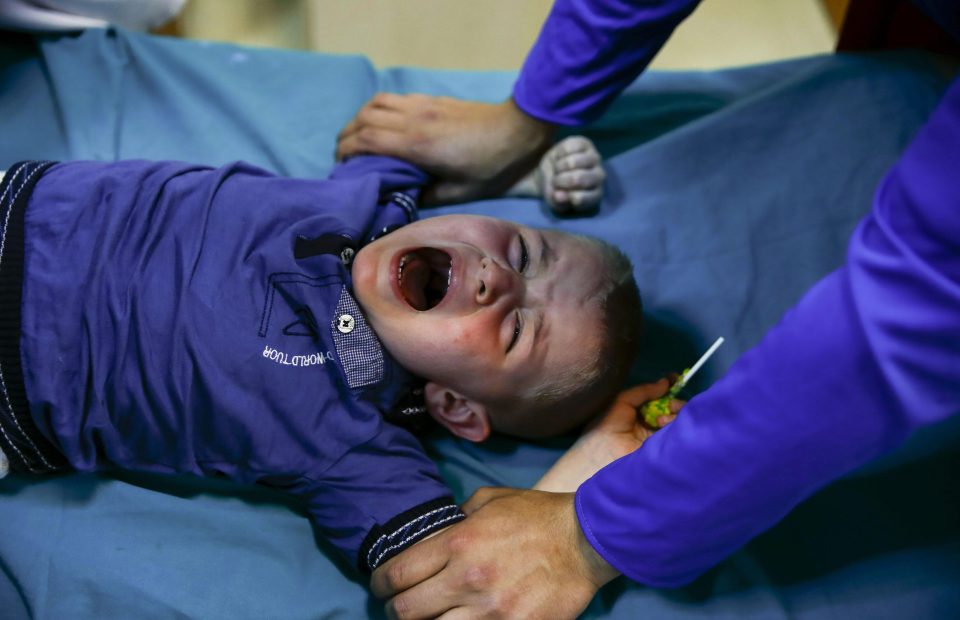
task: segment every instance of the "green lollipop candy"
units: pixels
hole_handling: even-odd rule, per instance
[[[720,336],[692,367],[684,370],[680,377],[671,387],[665,397],[644,403],[640,410],[644,423],[651,428],[659,429],[662,425],[658,421],[661,416],[671,415],[670,406],[670,400],[676,397],[687,383],[720,346],[725,340]]]

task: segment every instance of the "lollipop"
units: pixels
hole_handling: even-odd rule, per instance
[[[669,404],[671,399],[675,398],[687,383],[721,345],[724,341],[724,337],[719,337],[692,367],[684,370],[679,379],[672,385],[667,394],[662,398],[645,403],[640,410],[645,424],[652,428],[658,428],[662,426],[658,421],[661,416],[671,415]]]

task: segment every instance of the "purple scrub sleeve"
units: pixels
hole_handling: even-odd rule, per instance
[[[878,188],[872,211],[856,229],[848,246],[847,264],[817,284],[754,349],[745,354],[716,385],[690,401],[676,421],[646,443],[643,449],[611,464],[581,486],[575,499],[581,528],[594,548],[612,565],[633,580],[667,588],[688,582],[782,518],[793,507],[835,478],[895,447],[913,431],[960,412],[960,178],[955,163],[960,160],[960,81],[956,82],[915,140]]]
[[[543,121],[563,125],[581,124],[598,117],[621,91],[643,71],[679,23],[693,11],[700,0],[641,1],[637,0],[556,0],[537,40],[527,57],[513,90],[513,100],[526,113]]]

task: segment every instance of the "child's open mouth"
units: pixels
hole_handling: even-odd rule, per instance
[[[416,310],[425,311],[434,307],[442,301],[450,285],[451,271],[451,256],[439,249],[425,247],[407,253],[400,260],[397,272],[399,288],[405,300]]]

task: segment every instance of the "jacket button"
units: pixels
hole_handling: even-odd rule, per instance
[[[350,333],[354,329],[355,325],[355,320],[351,315],[347,314],[343,314],[339,316],[336,325],[338,331],[344,334]]]

